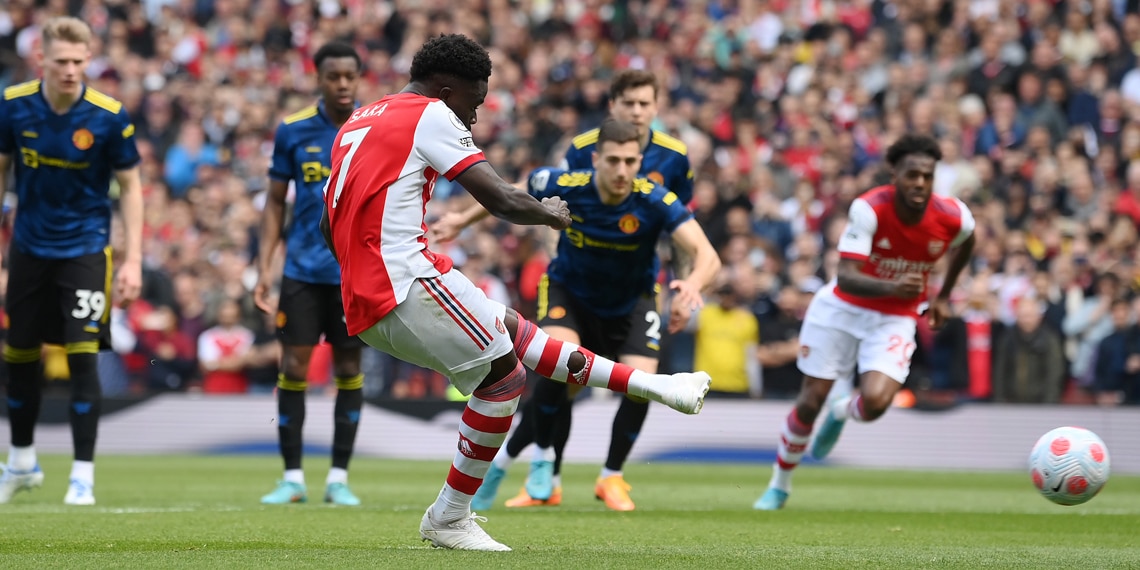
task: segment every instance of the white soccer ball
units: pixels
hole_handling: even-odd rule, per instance
[[[1095,496],[1102,488],[1110,475],[1110,458],[1104,442],[1094,433],[1086,429],[1077,427],[1060,427],[1046,433],[1035,444],[1029,458],[1029,468],[1033,484],[1045,498],[1057,504],[1069,506],[1083,504]]]

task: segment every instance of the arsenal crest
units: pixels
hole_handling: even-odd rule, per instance
[[[945,241],[934,241],[930,241],[928,245],[928,250],[931,255],[940,255],[945,247]]]

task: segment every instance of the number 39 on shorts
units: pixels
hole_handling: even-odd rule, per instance
[[[74,318],[83,320],[88,319],[97,321],[101,319],[106,309],[106,296],[104,291],[84,289],[76,290],[77,303],[71,314]]]

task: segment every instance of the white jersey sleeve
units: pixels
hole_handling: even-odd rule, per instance
[[[417,151],[428,165],[451,181],[476,163],[486,160],[483,153],[473,142],[472,133],[442,101],[432,101],[425,109],[416,128],[415,138]]]
[[[972,235],[976,225],[976,222],[971,212],[964,202],[957,198],[952,198],[957,204],[960,211],[961,220],[959,232],[955,238],[951,242],[950,246],[955,248],[964,242]]]
[[[847,224],[838,245],[838,250],[842,257],[865,259],[871,255],[873,238],[877,229],[878,222],[876,213],[869,203],[862,199],[855,199],[849,209]]]

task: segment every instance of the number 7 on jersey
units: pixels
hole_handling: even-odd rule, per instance
[[[339,147],[350,146],[341,163],[334,190],[334,197],[332,203],[332,208],[336,208],[345,183],[347,173],[354,155],[363,141],[365,137],[372,127],[370,126],[346,132],[342,135]]]

